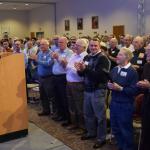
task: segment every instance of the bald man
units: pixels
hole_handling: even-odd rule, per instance
[[[111,38],[110,43],[110,48],[108,49],[108,53],[109,55],[108,56],[111,62],[111,69],[112,69],[117,65],[116,61],[116,57],[119,51],[118,47],[117,49],[118,42],[116,38]]]
[[[141,78],[141,76],[143,71],[143,67],[146,62],[146,58],[144,46],[144,39],[142,37],[138,36],[136,37],[135,37],[133,41],[133,45],[135,50],[133,53],[133,57],[131,61],[132,65],[132,66],[138,73],[140,80]]]
[[[132,51],[130,52],[134,52],[134,46],[132,44],[133,39],[131,35],[127,34],[126,36],[125,34],[124,41],[124,47],[126,48],[128,48]]]

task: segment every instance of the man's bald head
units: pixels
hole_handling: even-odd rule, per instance
[[[60,49],[61,50],[65,50],[67,47],[68,39],[65,37],[60,37],[58,41],[58,45]]]
[[[118,40],[115,38],[111,38],[110,42],[110,46],[111,48],[115,48],[118,44]]]
[[[129,47],[132,42],[133,38],[132,35],[126,34],[124,38],[124,43],[126,47]]]
[[[133,43],[135,50],[137,50],[143,47],[144,43],[144,41],[143,37],[139,36],[138,36],[134,38]]]
[[[20,40],[16,40],[15,42],[14,49],[17,53],[17,50],[19,52],[21,48],[21,41]]]

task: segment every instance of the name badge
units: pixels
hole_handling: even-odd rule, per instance
[[[45,59],[46,59],[46,56],[42,57]]]
[[[64,54],[62,54],[61,57],[64,58],[67,56]]]
[[[137,60],[137,64],[141,65],[142,64],[142,60]]]
[[[86,61],[85,60],[84,64],[87,65],[90,63]]]
[[[125,77],[127,76],[127,72],[125,72],[121,71],[120,76]]]

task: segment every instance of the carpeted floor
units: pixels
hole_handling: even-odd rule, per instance
[[[60,123],[54,121],[49,117],[40,117],[36,114],[40,111],[40,109],[39,105],[35,104],[29,104],[28,107],[29,114],[29,118],[30,122],[34,123],[35,124],[42,129],[48,133],[61,141],[70,147],[74,150],[92,150],[93,148],[94,140],[85,141],[81,141],[79,135],[77,135],[77,131],[70,131],[61,126]],[[107,145],[100,149],[101,150],[116,150],[115,146],[114,145],[106,144]]]

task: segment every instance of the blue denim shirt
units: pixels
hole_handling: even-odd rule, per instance
[[[41,76],[47,76],[52,74],[52,67],[54,62],[50,55],[50,50],[45,51],[47,52],[40,51],[38,54],[38,60],[37,58],[38,66],[38,75]]]

